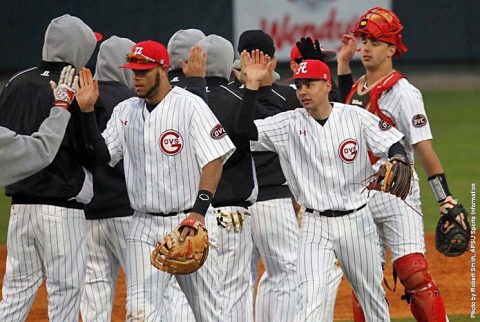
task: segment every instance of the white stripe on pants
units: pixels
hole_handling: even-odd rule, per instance
[[[88,245],[87,266],[84,291],[82,296],[81,307],[81,314],[83,322],[91,322],[96,321],[101,322],[110,321],[119,268],[125,269],[126,247],[126,240],[129,228],[130,220],[130,216],[126,217],[122,217],[93,220],[87,220],[87,231]]]
[[[8,252],[6,272],[4,278],[2,292],[3,298],[0,304],[0,321],[25,321],[39,287],[45,278],[47,280],[48,304],[48,315],[50,321],[78,321],[81,296],[85,274],[86,241],[85,234],[85,218],[83,210],[74,209],[45,205],[17,205],[12,205],[8,230],[7,245]]]

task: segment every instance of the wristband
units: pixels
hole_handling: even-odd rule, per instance
[[[213,195],[210,191],[204,190],[200,190],[197,195],[197,197],[195,201],[195,203],[191,211],[191,212],[198,213],[204,216],[205,216],[206,213],[213,199]]]
[[[428,182],[437,202],[441,202],[447,198],[447,197],[452,195],[449,190],[446,178],[444,173],[440,173],[442,174],[437,174],[428,178]]]

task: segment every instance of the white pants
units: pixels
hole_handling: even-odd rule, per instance
[[[95,321],[102,322],[111,321],[111,316],[115,290],[117,282],[119,267],[125,269],[126,253],[126,241],[130,223],[130,216],[126,217],[109,218],[96,220],[87,220],[87,231],[88,245],[87,266],[84,291],[82,296],[81,307],[81,314],[83,322],[91,322]]]
[[[298,279],[300,295],[299,306],[296,316],[296,321],[329,321],[328,297],[330,293],[329,287],[334,271],[337,257],[347,278],[358,298],[365,313],[366,320],[370,322],[381,322],[390,321],[389,313],[384,291],[381,285],[383,275],[378,243],[378,237],[372,217],[367,208],[363,208],[355,213],[340,217],[332,218],[321,216],[316,212],[312,213],[305,213],[299,241],[298,264]]]
[[[414,253],[425,253],[424,226],[421,211],[420,191],[418,179],[412,181],[412,190],[409,196],[404,201],[390,194],[378,192],[375,192],[368,203],[371,212],[379,234],[383,252],[382,257],[384,257],[386,247],[390,248],[392,252],[392,259],[394,261],[403,256]],[[410,208],[407,203],[415,209]]]
[[[61,322],[70,321],[78,321],[80,302],[85,274],[86,241],[85,224],[85,218],[83,210],[73,209],[47,205],[13,204],[11,209],[7,240],[7,262],[2,291],[3,298],[0,304],[0,321],[25,321],[40,286],[46,278],[48,298],[48,312],[49,320]]]
[[[253,321],[253,294],[251,291],[251,259],[253,247],[251,233],[251,216],[246,216],[243,224],[243,228],[238,232],[233,229],[229,231],[222,227],[218,227],[218,246],[216,250],[218,258],[216,263],[217,271],[219,301],[218,304],[218,310],[223,321],[236,322],[249,322]],[[239,211],[243,212],[248,211],[244,208],[240,207],[222,207],[221,209],[228,211]]]
[[[176,280],[171,278],[168,287],[168,288],[162,301],[163,311],[161,319],[162,322],[195,322],[195,318],[187,300]],[[215,250],[218,245],[217,233],[218,227],[216,217],[210,213],[205,217],[206,227],[208,231],[209,241],[213,248],[211,248],[208,255],[212,263],[216,263],[216,257],[217,255]],[[216,268],[213,264],[212,271],[216,272]]]
[[[131,221],[131,225],[127,242],[126,276],[127,280],[127,321],[162,321],[162,302],[172,275],[161,271],[152,266],[150,262],[150,255],[158,240],[171,231],[188,215],[180,214],[170,217],[153,216],[135,211]],[[188,301],[195,317],[196,321],[222,321],[216,309],[216,280],[212,267],[214,258],[209,255],[204,265],[197,271],[188,275],[174,275]],[[207,216],[211,215],[210,211]]]
[[[252,265],[255,274],[260,254],[262,259],[265,269],[258,286],[255,309],[255,321],[260,322],[293,321],[298,293],[296,282],[297,253],[299,233],[299,228],[291,198],[284,198],[257,202],[249,209],[252,215],[252,234],[254,246],[254,253]]]

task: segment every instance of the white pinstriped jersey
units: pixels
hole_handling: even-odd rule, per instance
[[[111,157],[110,165],[114,166],[120,159],[124,159],[125,176],[131,207],[137,211],[169,213],[189,209],[193,206],[198,190],[202,168],[209,162],[220,157],[224,163],[235,149],[235,147],[210,109],[199,97],[179,87],[174,87],[150,114],[146,108],[144,99],[136,97],[124,101],[116,106],[103,134]]]
[[[300,108],[293,111],[284,112],[262,120],[254,120],[258,130],[258,141],[251,142],[252,150],[260,151],[264,150],[276,152],[279,156],[282,168],[295,198],[305,207],[321,211],[330,209],[335,210],[349,210],[358,208],[367,202],[367,191],[362,192],[365,186],[364,180],[374,172],[367,157],[367,150],[371,150],[377,155],[387,155],[390,146],[402,139],[402,133],[391,127],[385,130],[380,128],[378,117],[360,108],[339,103],[334,103],[334,107],[327,121],[323,126],[310,116],[306,110]]]
[[[382,112],[393,119],[398,130],[404,134],[404,138],[402,142],[406,150],[408,159],[413,162],[414,160],[414,153],[412,145],[422,141],[432,139],[432,134],[425,110],[421,92],[404,78],[402,78],[388,91],[381,94],[379,101],[379,105]]]

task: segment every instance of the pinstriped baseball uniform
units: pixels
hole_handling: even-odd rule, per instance
[[[325,311],[328,280],[334,267],[335,259],[338,258],[347,278],[354,289],[364,309],[368,321],[389,321],[389,315],[384,293],[381,286],[382,272],[376,233],[369,211],[364,207],[367,197],[362,181],[374,172],[367,157],[367,148],[381,155],[386,155],[390,146],[401,139],[401,133],[392,128],[383,130],[378,127],[379,118],[365,111],[336,102],[329,117],[323,127],[303,109],[281,113],[263,120],[254,120],[258,130],[258,141],[252,142],[252,150],[263,150],[274,151],[278,153],[284,174],[296,199],[304,206],[314,210],[305,214],[301,230],[298,257],[298,281],[300,296],[296,321],[326,321]],[[328,210],[355,211],[347,215],[339,217],[326,217],[321,213]]]
[[[126,260],[126,241],[130,224],[130,216],[124,217],[109,218],[100,220],[86,220],[86,234],[88,234],[87,275],[90,278],[86,282],[82,299],[81,307],[82,321],[110,321],[113,303],[115,288],[118,276],[118,271],[120,267],[124,268]]]
[[[416,211],[421,212],[420,191],[418,175],[415,171],[412,183],[412,190],[405,202],[389,194],[375,193],[369,202],[369,206],[378,229],[379,234],[385,245],[390,247],[393,261],[403,256],[414,253],[425,253],[423,217],[406,205],[406,203],[410,204]],[[413,145],[419,142],[432,139],[432,135],[424,107],[422,96],[419,90],[409,83],[407,79],[402,78],[388,91],[383,93],[378,101],[381,111],[394,120],[397,129],[404,134],[403,143],[409,160],[414,161]],[[373,167],[377,168],[387,160],[384,158],[376,163]]]
[[[219,123],[208,107],[200,98],[181,88],[173,87],[151,113],[146,109],[144,99],[132,98],[121,103],[116,107],[103,135],[110,154],[112,167],[123,157],[127,188],[131,205],[135,211],[131,223],[131,227],[127,241],[127,261],[126,265],[127,285],[127,320],[132,321],[143,319],[147,321],[156,321],[160,319],[161,301],[171,275],[155,269],[150,263],[150,254],[156,242],[175,227],[185,217],[184,210],[189,209],[193,206],[197,193],[200,180],[201,168],[213,160],[221,157],[224,163],[236,148],[227,136],[215,136],[213,130]],[[220,321],[215,309],[216,301],[214,296],[215,278],[210,268],[211,262],[208,258],[205,264],[198,272],[183,276],[175,276],[186,296],[197,321]],[[168,214],[174,212],[179,213],[171,216],[155,216],[150,213],[159,213]]]
[[[83,281],[85,274],[84,266],[86,255],[86,243],[85,218],[83,210],[46,205],[35,205],[16,204],[11,206],[11,211],[8,232],[6,275],[11,275],[15,278],[4,279],[2,294],[5,307],[10,309],[1,313],[1,321],[22,321],[26,319],[40,286],[46,277],[48,294],[58,294],[53,298],[49,297],[48,316],[51,321],[70,321],[79,314],[77,310],[80,304],[80,297],[82,286],[78,288],[73,285],[76,281]],[[45,258],[55,258],[55,260],[42,260]],[[61,280],[59,277],[59,272],[63,272]],[[71,283],[69,288],[64,286]],[[59,229],[60,223],[63,229]]]

